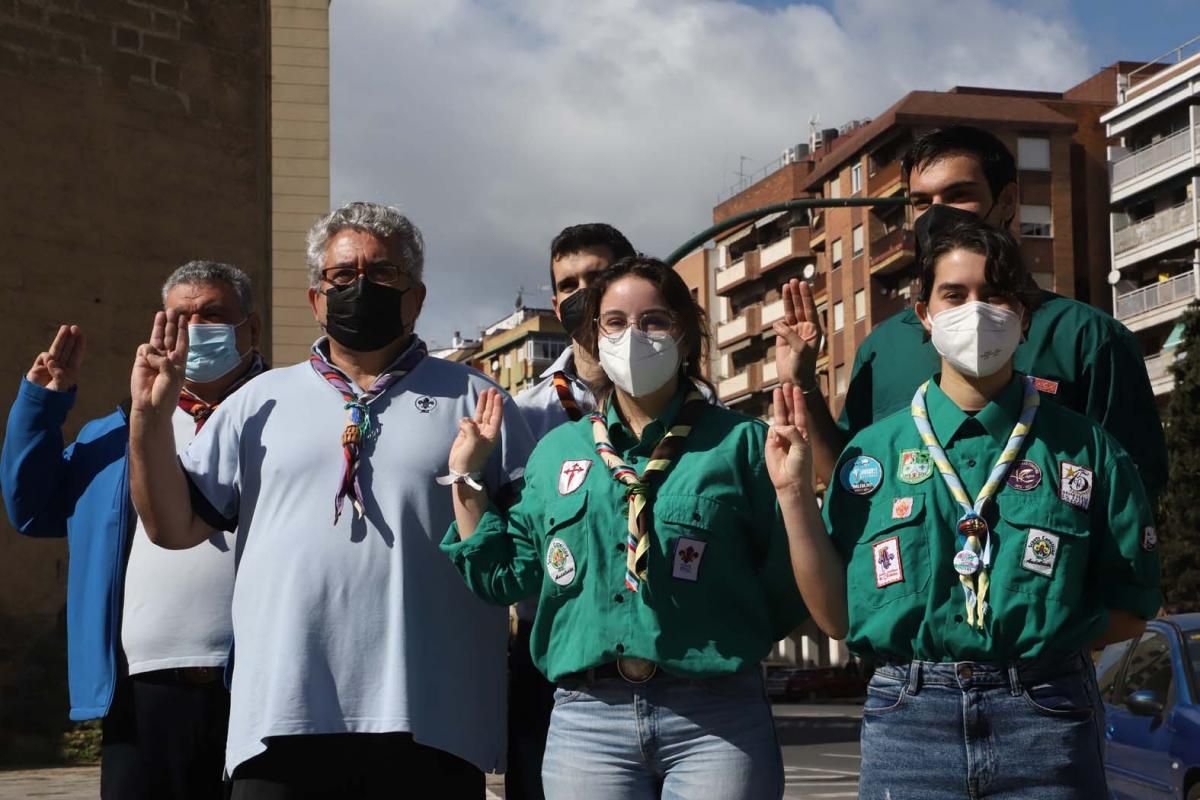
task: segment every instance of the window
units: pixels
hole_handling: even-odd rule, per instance
[[[856,257],[862,254],[864,249],[864,233],[863,226],[859,225],[854,228],[852,232],[852,238],[853,256]]]
[[[1018,142],[1018,168],[1024,170],[1050,170],[1050,144],[1047,138],[1035,138],[1019,137]]]
[[[1144,634],[1130,655],[1125,674],[1124,685],[1118,690],[1117,705],[1122,705],[1130,694],[1140,691],[1153,691],[1163,700],[1164,704],[1169,703],[1173,686],[1173,673],[1171,659],[1170,644],[1162,634],[1152,631]]]
[[[842,241],[840,238],[833,241],[831,247],[832,268],[836,269],[841,266],[843,255]]]
[[[862,188],[862,164],[856,164],[852,166],[851,173],[852,194],[856,194],[860,192]]]
[[[1115,703],[1114,693],[1118,677],[1130,647],[1130,640],[1109,645],[1105,648],[1096,665],[1098,687],[1103,700],[1109,703]]]
[[[865,290],[859,290],[854,293],[854,299],[855,320],[863,320],[866,316],[866,305]]]
[[[835,395],[840,396],[846,393],[846,370],[844,364],[840,364],[835,367]]]
[[[1020,232],[1021,236],[1040,237],[1052,237],[1051,210],[1050,206],[1034,205],[1020,205]]]
[[[844,327],[844,303],[838,300],[833,307],[833,322],[835,331],[841,331]]]
[[[567,346],[566,341],[558,340],[531,339],[527,345],[526,361],[552,361],[560,356]]]
[[[835,199],[841,197],[840,174],[835,173],[830,182],[830,188],[829,197]]]

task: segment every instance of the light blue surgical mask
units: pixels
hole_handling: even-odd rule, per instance
[[[208,383],[219,379],[227,375],[241,363],[243,356],[238,350],[236,340],[236,329],[247,321],[236,324],[188,324],[189,342],[185,374],[187,380],[197,383]]]

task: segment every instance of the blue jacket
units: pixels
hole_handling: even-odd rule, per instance
[[[135,518],[128,486],[128,413],[123,408],[86,424],[70,447],[63,448],[62,426],[75,401],[75,392],[55,392],[23,380],[10,412],[0,460],[0,486],[9,518],[20,533],[34,537],[67,537],[69,553],[67,607],[69,688],[72,720],[86,720],[105,716],[111,704],[117,676],[124,569]]]

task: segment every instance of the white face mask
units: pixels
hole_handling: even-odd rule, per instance
[[[680,363],[680,356],[677,340],[669,335],[651,336],[629,325],[615,340],[601,334],[598,342],[599,360],[601,366],[615,386],[633,397],[642,397],[663,387],[677,371]]]
[[[932,317],[932,342],[938,353],[960,373],[975,377],[986,377],[999,371],[1012,357],[1020,341],[1022,333],[1022,321],[1019,315],[1005,308],[982,302],[972,302],[945,310]]]

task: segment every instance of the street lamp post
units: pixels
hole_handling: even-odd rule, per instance
[[[673,266],[686,255],[723,232],[749,221],[774,213],[800,209],[849,207],[886,207],[904,206],[909,204],[909,199],[905,197],[869,198],[801,198],[773,204],[735,215],[713,225],[690,238],[667,257],[666,263]]]

